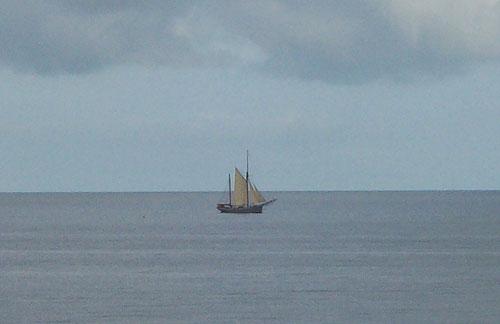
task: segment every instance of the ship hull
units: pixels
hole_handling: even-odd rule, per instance
[[[256,213],[262,213],[263,205],[243,206],[233,206],[225,204],[219,204],[218,206],[217,204],[217,209],[222,213],[235,213],[239,214]]]
[[[262,213],[263,207],[276,201],[276,199],[272,199],[270,200],[259,204],[248,206],[235,206],[228,204],[219,204],[217,205],[217,209],[222,213]]]

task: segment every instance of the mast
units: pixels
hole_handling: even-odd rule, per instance
[[[248,149],[246,152],[247,161],[246,178],[246,189],[247,203],[247,207],[249,204],[249,172],[248,155]]]
[[[229,193],[229,205],[231,205],[231,181],[230,172],[228,176],[229,184],[229,191],[228,189]]]

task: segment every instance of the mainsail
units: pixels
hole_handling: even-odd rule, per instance
[[[242,206],[247,204],[247,183],[245,179],[237,168],[235,168],[234,195],[233,205],[238,206]]]
[[[258,204],[264,202],[265,202],[265,198],[262,195],[257,189],[255,185],[254,185],[249,181],[250,192],[251,194],[253,204]]]

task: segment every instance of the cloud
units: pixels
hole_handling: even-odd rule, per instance
[[[111,65],[133,63],[192,65],[197,58],[196,52],[176,30],[176,19],[183,16],[190,7],[183,1],[147,1],[143,7],[132,1],[56,1],[52,0],[28,1],[15,1],[3,1],[0,5],[0,44],[2,48],[0,59],[6,64],[19,70],[44,74],[75,73],[87,72]]]
[[[372,1],[356,0],[319,0],[312,3],[296,0],[258,0],[252,1],[226,0],[188,1],[176,0],[162,1],[102,0],[98,1],[54,0],[25,1],[7,0],[0,3],[0,62],[20,71],[44,74],[81,73],[121,64],[163,65],[176,67],[221,66],[241,66],[280,76],[336,82],[360,82],[382,78],[399,80],[423,76],[441,76],[460,71],[475,63],[496,60],[500,57],[500,1],[496,0],[376,0]]]
[[[420,75],[441,75],[454,72],[476,61],[496,59],[500,56],[500,7],[498,1],[484,0],[475,1],[461,0],[457,1],[441,0],[423,1],[391,0],[365,1],[361,0],[339,1],[326,1],[315,1],[313,6],[300,1],[256,1],[225,6],[219,17],[237,34],[242,34],[250,39],[266,53],[268,59],[264,64],[264,69],[273,73],[334,82],[354,81],[379,78],[405,79]]]

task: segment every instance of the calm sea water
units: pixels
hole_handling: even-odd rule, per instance
[[[260,215],[239,215],[219,214],[215,208],[220,193],[150,193],[0,194],[0,323],[360,323],[500,323],[500,191],[486,192],[330,192],[266,193],[279,199]]]

